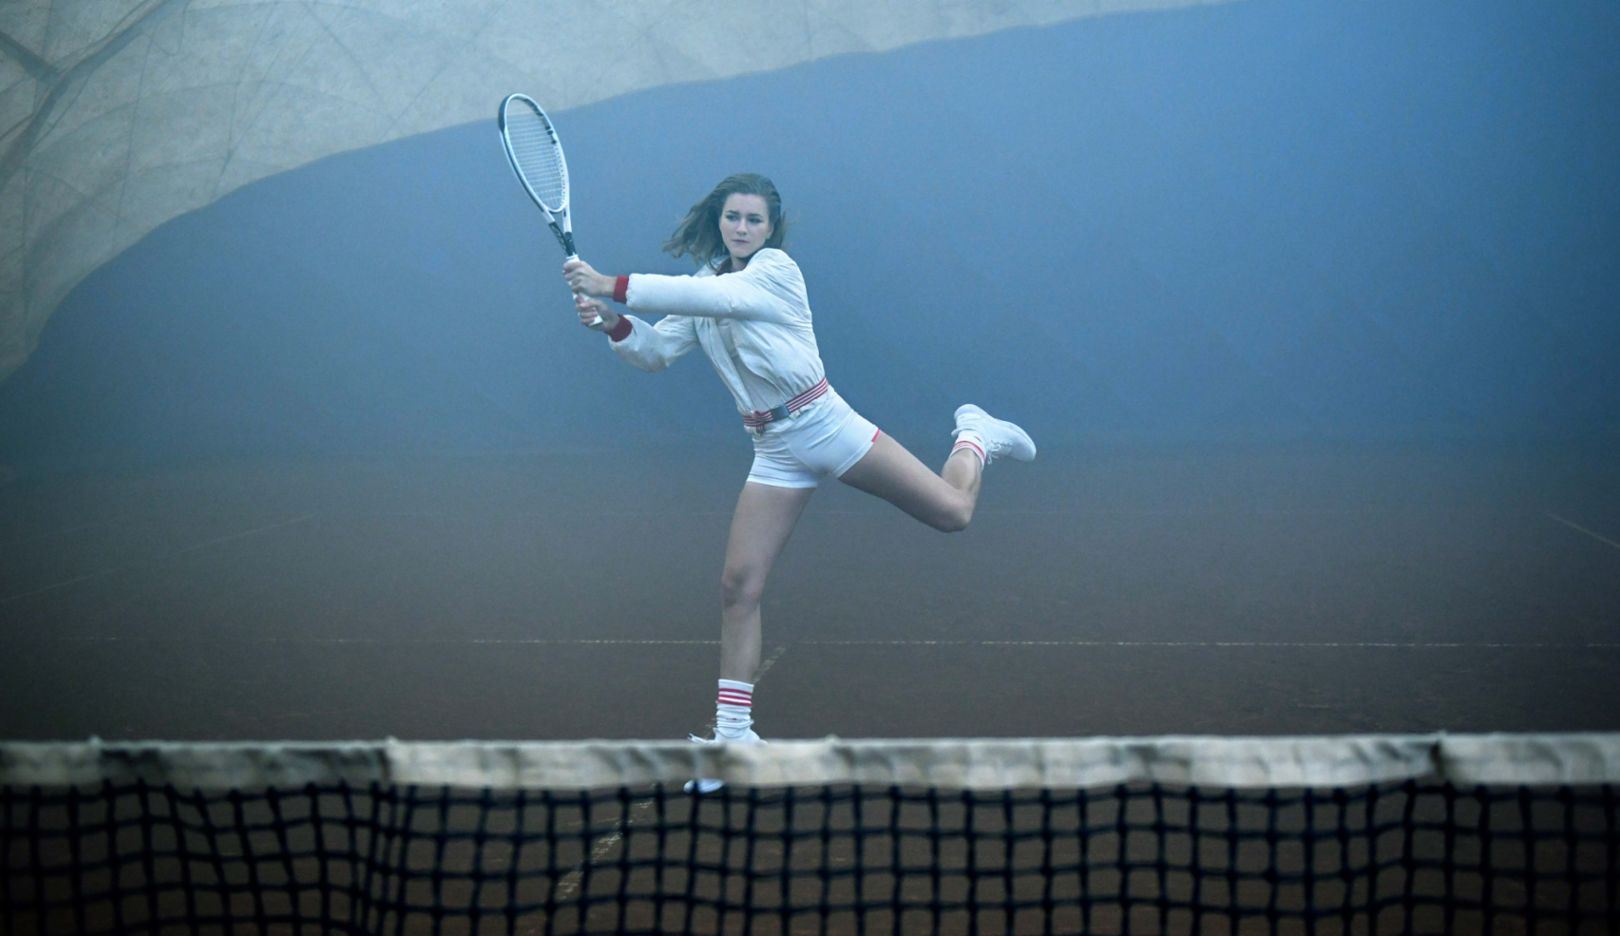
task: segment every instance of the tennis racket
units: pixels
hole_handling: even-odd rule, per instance
[[[523,188],[545,216],[567,259],[578,259],[571,228],[569,178],[565,155],[554,125],[541,107],[527,95],[515,92],[503,99],[499,111],[499,123],[503,147],[510,165]],[[592,325],[602,323],[598,315]]]

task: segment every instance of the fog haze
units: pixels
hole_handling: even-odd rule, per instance
[[[804,269],[828,377],[856,407],[921,454],[943,456],[953,407],[969,400],[1020,421],[1044,446],[1457,443],[1614,445],[1620,438],[1619,360],[1620,128],[1620,18],[1612,4],[1485,2],[1256,2],[1107,18],[815,62],[764,75],[661,88],[555,114],[572,167],[580,253],[605,273],[687,271],[658,248],[685,208],[731,171],[763,171],[782,189],[792,227],[786,247]],[[700,353],[653,377],[627,367],[573,319],[554,241],[506,168],[491,119],[324,160],[254,184],[161,228],[86,279],[52,320],[33,359],[0,387],[0,462],[22,472],[201,457],[504,452],[553,448],[613,452],[654,444],[747,444],[724,391]]]

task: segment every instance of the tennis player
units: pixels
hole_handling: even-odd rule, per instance
[[[699,265],[695,275],[604,275],[582,260],[571,260],[562,267],[582,323],[607,333],[616,354],[643,371],[655,372],[700,346],[730,391],[754,445],[754,459],[732,518],[722,577],[721,658],[715,741],[760,743],[752,727],[752,693],[761,654],[761,596],[769,574],[817,485],[828,476],[884,499],[933,528],[946,532],[964,530],[973,515],[984,468],[1000,456],[1030,462],[1037,451],[1027,432],[969,403],[956,409],[953,447],[938,475],[848,405],[828,383],[812,326],[812,314],[800,268],[782,248],[787,228],[778,191],[768,178],[751,173],[729,176],[689,210],[663,248],[674,256],[689,256]],[[598,300],[607,298],[635,312],[663,315],[655,326]]]

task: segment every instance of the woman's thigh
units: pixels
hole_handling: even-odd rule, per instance
[[[733,515],[726,549],[725,568],[725,586],[729,589],[748,586],[759,587],[785,546],[797,522],[815,489],[773,486],[750,481],[744,484]]]
[[[882,434],[866,455],[840,477],[841,481],[867,493],[883,498],[923,522],[942,530],[961,529],[971,516],[973,504],[970,494],[952,486],[886,433]]]

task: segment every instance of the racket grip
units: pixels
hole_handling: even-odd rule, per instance
[[[603,324],[603,320],[599,314],[595,314],[591,322],[589,322],[587,327],[591,327],[594,328]],[[577,293],[572,294],[577,298],[581,294]]]
[[[604,322],[599,314],[594,316],[588,327],[594,327],[599,326]],[[577,253],[570,251],[564,260],[570,261],[579,259]],[[575,293],[576,296],[580,294]]]

